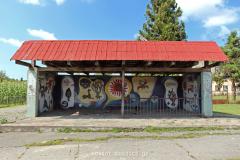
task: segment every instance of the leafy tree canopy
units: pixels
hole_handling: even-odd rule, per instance
[[[222,69],[225,78],[226,78],[230,79],[232,83],[233,94],[234,96],[234,101],[236,101],[236,91],[237,83],[239,83],[240,81],[240,37],[237,32],[238,31],[234,31],[232,32],[231,32],[228,38],[226,43],[222,49],[228,57],[229,59],[229,61],[223,64]]]
[[[240,43],[240,38],[237,33],[238,32],[234,31],[232,32],[231,32],[227,40],[227,42],[223,48],[223,50],[227,55],[229,59],[230,60],[226,63],[225,63],[223,67],[226,78],[229,78],[233,80],[238,81],[240,78]]]
[[[7,76],[5,71],[0,70],[0,82],[4,80],[6,80],[10,78]]]

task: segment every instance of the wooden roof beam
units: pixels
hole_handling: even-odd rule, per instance
[[[22,61],[18,60],[16,60],[15,63],[16,64],[24,66],[31,68],[32,66],[32,64]]]
[[[210,69],[208,68],[170,68],[152,67],[125,67],[122,64],[122,67],[46,67],[37,69],[41,72],[42,71],[57,71],[64,72],[68,71],[75,72],[90,72],[88,71],[95,72],[109,72],[111,73],[118,72],[122,71],[123,67],[124,67],[124,70],[127,72],[133,73],[138,72],[142,73],[151,72],[160,73],[160,72],[180,73],[195,73],[205,71],[210,71]]]
[[[149,67],[150,66],[154,63],[151,61],[147,61],[145,64],[145,66]]]

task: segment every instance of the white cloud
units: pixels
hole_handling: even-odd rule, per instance
[[[57,5],[61,5],[64,4],[65,0],[55,0],[55,1]]]
[[[51,1],[49,0],[17,0],[21,3],[33,5],[45,5],[43,4],[47,3],[47,1]],[[56,3],[57,5],[61,5],[65,3],[66,0],[51,0],[52,1]],[[90,0],[85,0],[88,1],[92,1]]]
[[[209,14],[216,11],[216,8],[220,7],[224,5],[224,0],[200,0],[196,2],[197,1],[191,0],[176,0],[179,5],[183,11],[183,19],[187,19],[191,17],[201,17]]]
[[[94,2],[96,0],[79,0],[83,3],[88,3],[89,4]]]
[[[209,17],[205,20],[204,21],[204,27],[214,27],[219,26],[226,25],[234,23],[238,21],[238,14],[236,10],[224,9],[226,10],[223,10],[217,14]]]
[[[196,2],[197,1],[191,0],[176,0],[179,5],[183,11],[183,15],[182,19],[184,20],[195,19],[201,21],[204,27],[208,28],[213,27],[220,27],[224,25],[227,25],[232,24],[238,21],[239,14],[240,10],[240,8],[234,7],[228,7],[227,4],[227,0],[200,0]]]
[[[9,44],[13,46],[20,47],[23,42],[19,40],[11,38],[0,38],[0,42],[7,44]]]
[[[27,29],[27,32],[32,36],[45,40],[56,40],[57,39],[54,34],[41,29]]]
[[[218,40],[221,40],[225,42],[225,41],[230,33],[231,33],[231,31],[228,27],[224,26],[221,26],[218,31],[217,29],[215,32],[216,33],[215,38],[216,36]]]
[[[62,5],[67,1],[65,0],[17,0],[21,3],[33,5],[38,5],[45,6],[49,1],[52,2],[56,3],[58,5]],[[85,3],[90,4],[94,2],[96,0],[80,0],[81,3]]]
[[[20,3],[28,4],[35,5],[41,5],[41,4],[40,0],[19,0]]]
[[[141,34],[137,33],[136,34],[135,33],[133,37],[135,38],[133,39],[137,39],[140,35]]]
[[[219,35],[220,37],[224,37],[229,34],[230,34],[231,30],[227,27],[225,26],[221,26],[220,29]]]

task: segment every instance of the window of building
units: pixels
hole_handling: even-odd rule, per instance
[[[215,85],[215,91],[220,91],[221,89],[221,87],[219,85]]]
[[[228,86],[227,85],[223,85],[223,91],[228,91]]]

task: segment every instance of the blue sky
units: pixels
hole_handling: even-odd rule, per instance
[[[0,63],[0,70],[4,70],[12,78],[26,78],[27,69],[25,67],[16,65],[10,59],[13,54],[24,40],[37,39],[98,39],[121,40],[133,40],[136,36],[138,32],[145,20],[144,14],[148,0],[5,0],[0,6],[0,54],[1,58]],[[176,0],[184,12],[182,18],[184,20],[188,36],[188,40],[216,40],[219,45],[223,45],[226,39],[227,34],[232,30],[240,30],[240,0]]]

